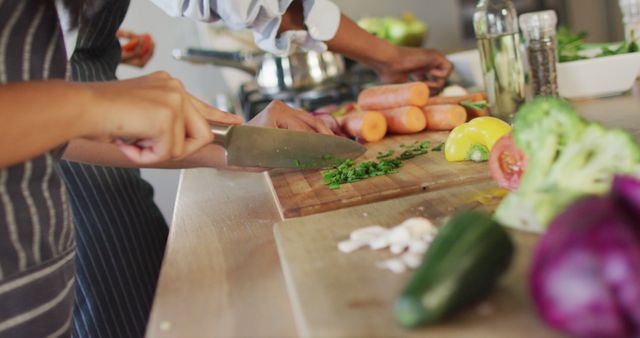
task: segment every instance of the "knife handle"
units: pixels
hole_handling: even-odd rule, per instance
[[[224,146],[226,138],[230,130],[231,126],[227,125],[210,124],[211,131],[214,135],[213,144]],[[140,139],[134,139],[126,137],[119,137],[119,140],[124,143],[130,145],[135,145],[140,142]]]
[[[229,132],[231,127],[227,125],[210,124],[211,131],[214,135],[213,145],[214,144],[224,146],[226,138]]]

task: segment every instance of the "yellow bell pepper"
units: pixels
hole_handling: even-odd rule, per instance
[[[453,129],[449,135],[446,141],[444,150],[446,159],[451,162],[469,160],[478,162],[488,160],[489,153],[495,143],[503,136],[511,131],[511,126],[505,122],[497,118],[491,117],[478,117]]]

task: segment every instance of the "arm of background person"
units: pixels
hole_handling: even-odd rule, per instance
[[[226,25],[234,29],[247,28],[253,31],[256,42],[260,48],[275,54],[287,54],[294,43],[311,50],[322,50],[326,48],[359,61],[375,69],[384,81],[390,83],[412,80],[425,81],[434,91],[438,91],[444,86],[445,82],[452,70],[452,64],[439,52],[432,49],[398,47],[363,30],[349,18],[340,14],[339,8],[329,0],[294,0],[290,1],[268,0],[151,0],[172,16],[185,17],[207,22],[223,19]]]
[[[397,46],[366,31],[345,15],[338,14],[339,25],[330,39],[326,39],[325,43],[331,51],[344,55],[368,65],[375,70],[385,82],[390,83],[405,82],[410,80],[419,81],[425,81],[433,90],[438,91],[444,87],[446,81],[452,70],[452,66],[445,56],[436,50],[430,49]],[[318,27],[307,25],[318,21],[313,17],[320,16],[321,12],[305,7],[306,2],[302,0],[294,0],[284,13],[282,21],[278,29],[279,33],[293,31],[319,29]]]

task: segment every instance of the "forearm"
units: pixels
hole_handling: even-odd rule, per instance
[[[338,29],[334,37],[326,42],[328,48],[332,51],[344,55],[377,69],[388,67],[392,60],[397,59],[398,48],[394,45],[367,32],[346,16],[340,15],[340,21]],[[303,0],[294,0],[287,9],[282,18],[281,24],[278,30],[279,33],[292,30],[306,30],[303,12]]]
[[[92,124],[89,116],[83,113],[82,108],[87,106],[88,98],[87,92],[80,85],[58,80],[38,81],[0,86],[0,167],[11,166],[35,157],[75,137],[81,137],[90,132],[88,127]]]
[[[114,144],[99,142],[83,139],[74,139],[69,144],[65,151],[63,158],[66,160],[91,164],[118,167],[132,168],[140,166],[127,158]],[[159,163],[145,167],[149,168],[168,169],[176,169],[187,168],[204,167],[225,168],[225,157],[224,149],[215,145],[210,145],[202,148],[193,154],[183,159]]]
[[[393,60],[397,59],[399,49],[394,45],[387,41],[369,33],[360,27],[348,17],[341,15],[340,20],[340,24],[335,36],[330,40],[325,42],[329,49],[336,53],[342,54],[376,69],[388,67]]]

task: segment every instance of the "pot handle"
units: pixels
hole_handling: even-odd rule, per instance
[[[174,58],[178,60],[194,63],[199,63],[214,64],[220,66],[236,68],[255,76],[257,72],[260,53],[234,52],[195,48],[187,48],[183,49],[174,49],[172,53]]]

